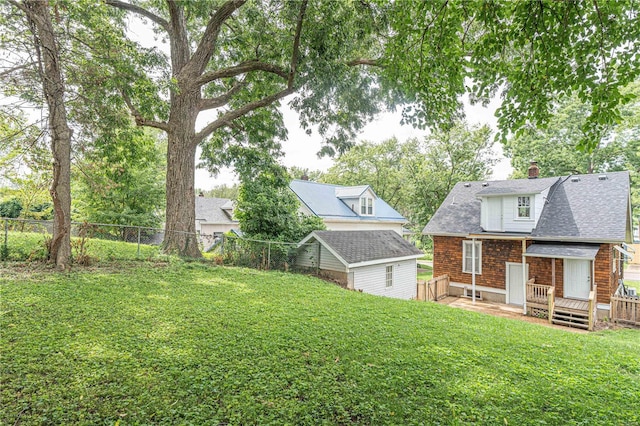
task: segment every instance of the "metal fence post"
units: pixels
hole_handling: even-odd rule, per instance
[[[269,240],[268,245],[268,255],[267,270],[270,270],[270,261],[271,255],[270,257],[271,251],[271,243]]]
[[[8,253],[8,220],[6,217],[4,220],[4,244],[3,255],[9,254]]]
[[[137,227],[138,231],[137,236],[137,255],[139,258],[140,254],[141,234],[141,228],[139,227]]]

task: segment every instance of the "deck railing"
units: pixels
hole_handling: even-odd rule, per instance
[[[588,330],[592,331],[597,317],[597,285],[594,284],[593,289],[589,292],[588,307]]]
[[[555,289],[554,287],[550,287],[547,294],[548,314],[548,322],[551,324],[553,321],[553,314],[555,307]]]
[[[547,304],[548,300],[548,296],[549,290],[553,288],[550,286],[535,283],[535,279],[531,278],[528,282],[527,280],[526,289],[526,297],[527,303]]]

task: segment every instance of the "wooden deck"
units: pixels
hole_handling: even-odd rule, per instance
[[[588,301],[555,297],[555,308],[561,308],[564,310],[574,311],[578,313],[588,313],[589,309],[589,305]]]

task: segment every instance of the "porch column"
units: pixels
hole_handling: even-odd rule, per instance
[[[476,240],[475,238],[472,238],[472,291],[472,304],[475,305],[476,301],[476,260],[475,262],[476,256],[476,248],[475,244]]]
[[[526,263],[526,259],[525,255],[526,251],[526,241],[524,238],[522,241],[522,271],[523,293],[523,314],[527,314],[527,282]]]

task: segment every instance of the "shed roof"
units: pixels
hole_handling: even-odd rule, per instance
[[[526,251],[525,256],[532,257],[560,258],[579,259],[587,259],[594,260],[599,250],[600,246],[596,244],[589,245],[587,244],[554,244],[536,243],[529,246]]]
[[[351,267],[365,262],[373,264],[400,258],[418,258],[425,254],[393,231],[385,230],[371,230],[369,231],[315,231],[308,235],[300,244],[303,244],[314,239],[322,244],[347,266]]]

